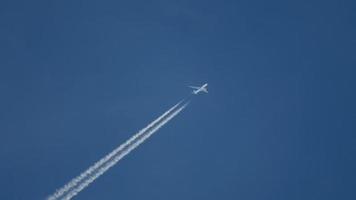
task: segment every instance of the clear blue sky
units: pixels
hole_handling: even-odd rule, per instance
[[[356,68],[356,1],[309,1],[258,0],[240,1],[14,1],[4,0],[0,5],[0,200],[32,200],[43,199],[125,140],[167,109],[188,95],[190,91],[186,86],[208,82],[210,94],[195,97],[185,111],[97,181],[77,196],[78,200],[116,199],[223,200],[276,200],[355,199],[356,170]]]

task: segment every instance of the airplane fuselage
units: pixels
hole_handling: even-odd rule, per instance
[[[207,89],[208,84],[206,82],[204,85],[199,88],[195,90],[194,89],[192,93],[195,94],[197,94],[201,92],[203,92],[207,93],[208,92]]]

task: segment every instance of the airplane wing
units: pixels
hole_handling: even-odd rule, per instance
[[[193,86],[189,86],[190,88],[195,89],[200,89],[200,87]]]

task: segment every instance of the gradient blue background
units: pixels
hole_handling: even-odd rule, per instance
[[[187,109],[136,150],[75,198],[84,200],[113,199],[226,200],[279,200],[356,199],[355,185],[356,153],[356,68],[356,26],[355,1],[285,1],[279,0],[261,1],[68,1],[4,1],[0,5],[0,200],[43,199],[117,146],[181,99],[188,96],[190,91],[186,86],[208,82],[210,94],[195,97]]]

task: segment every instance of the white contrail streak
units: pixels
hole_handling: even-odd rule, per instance
[[[123,151],[119,153],[111,160],[107,163],[101,167],[94,173],[72,190],[62,199],[64,200],[69,200],[80,192],[88,186],[103,174],[112,167],[125,156],[141,144],[153,134],[173,118],[178,114],[187,106],[189,102],[188,102],[172,113],[167,116],[164,120],[155,126],[136,141],[130,145]]]
[[[121,151],[142,135],[156,124],[167,116],[175,109],[179,106],[182,101],[181,101],[168,110],[155,120],[142,129],[128,140],[115,149],[86,170],[66,184],[66,185],[59,189],[53,194],[46,199],[49,200],[56,200],[62,197],[81,182],[82,181],[90,176],[90,175],[104,164],[114,157],[117,153]]]

